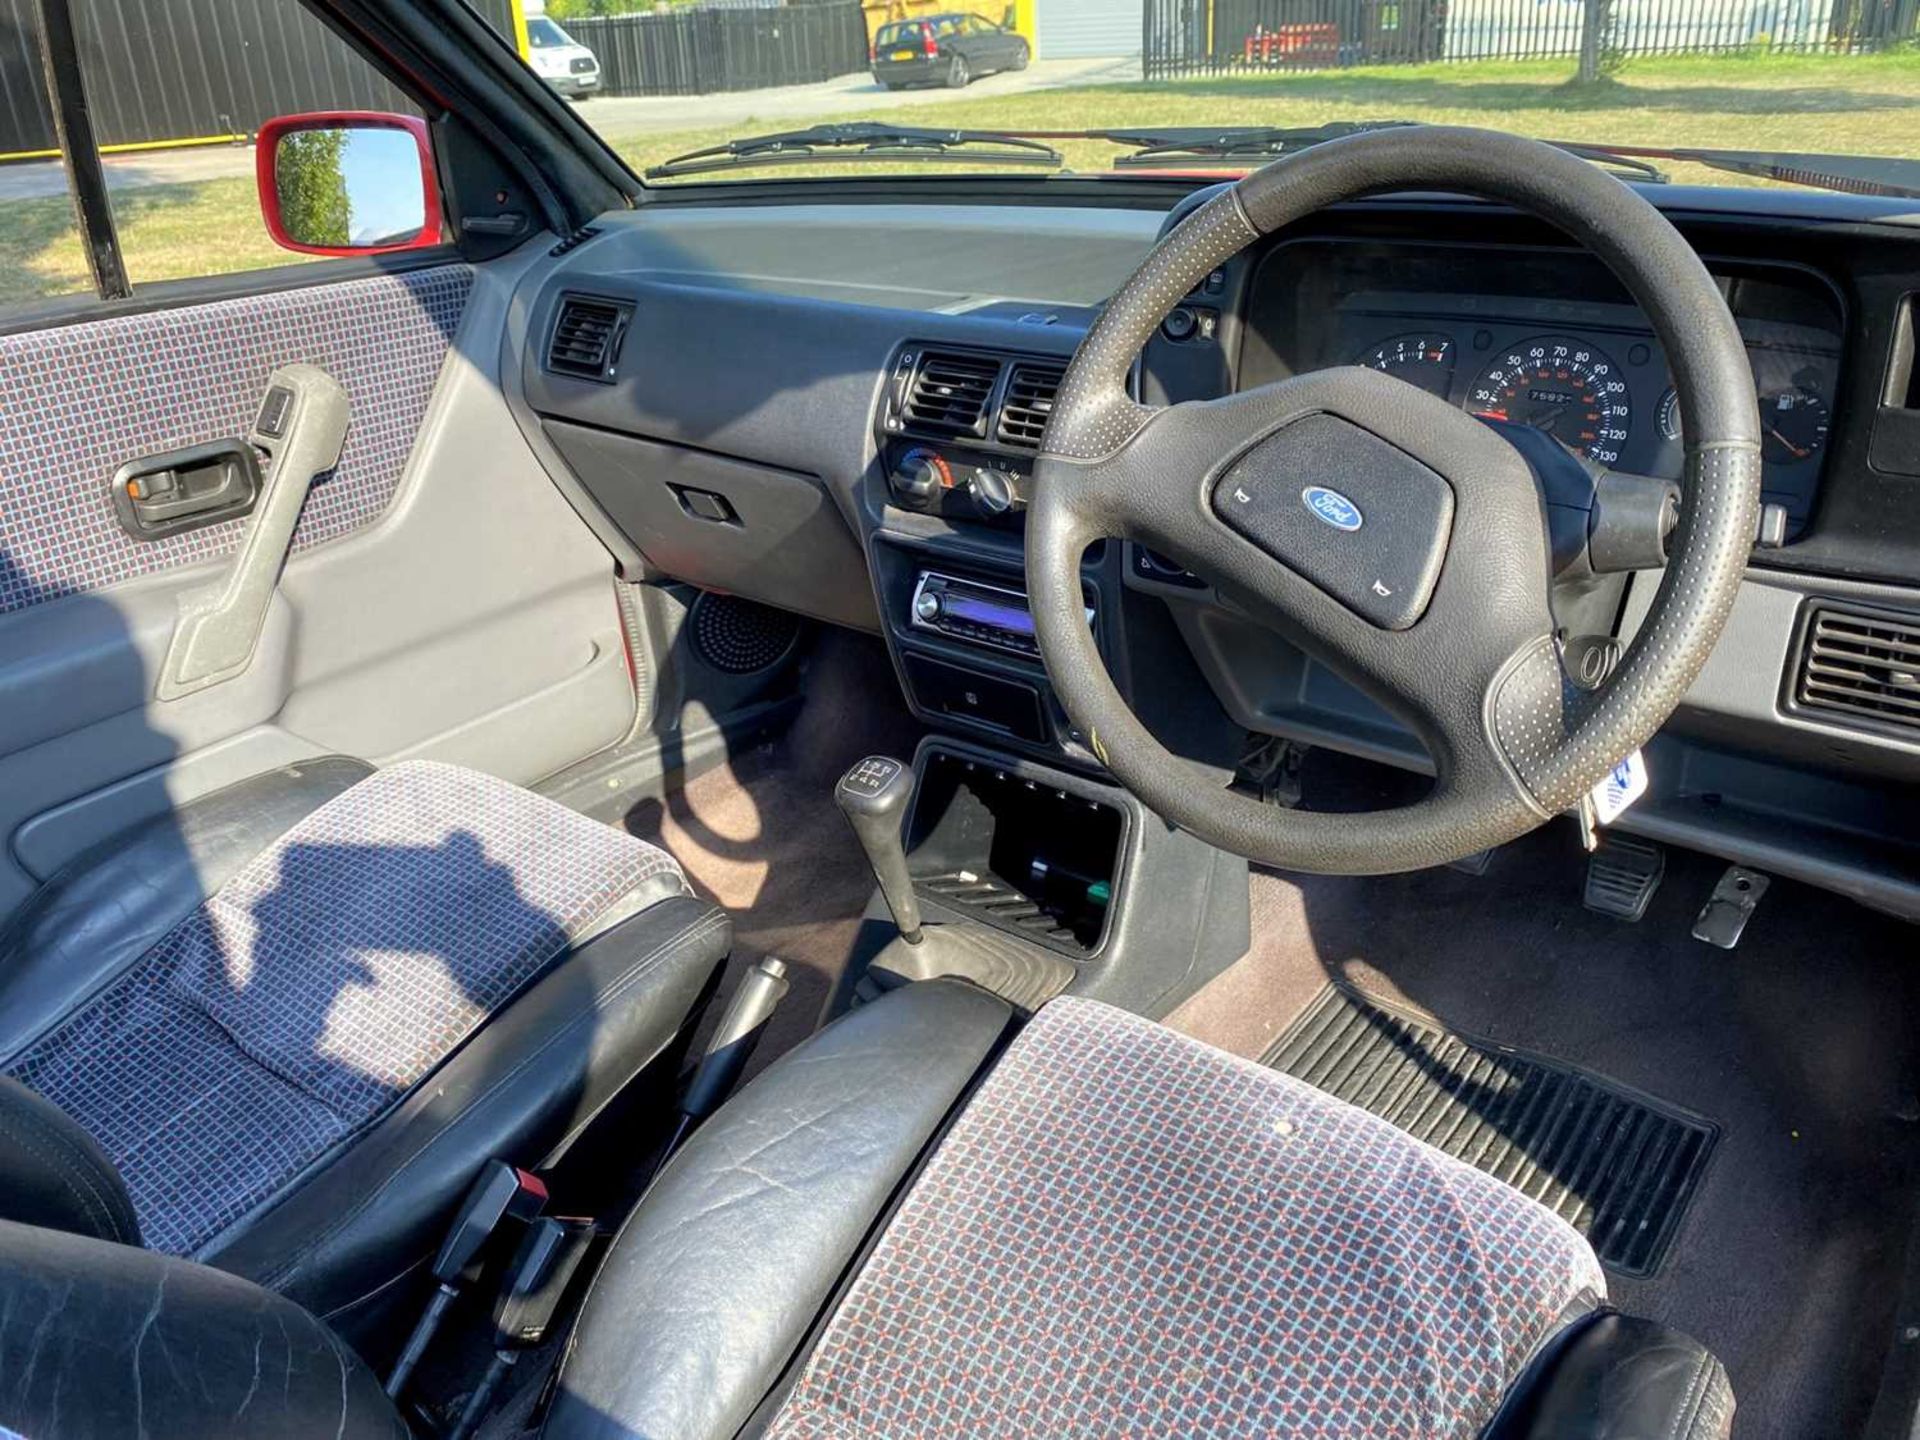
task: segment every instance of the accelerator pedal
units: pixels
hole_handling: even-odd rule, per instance
[[[1658,844],[1609,833],[1589,856],[1582,904],[1589,910],[1631,923],[1642,920],[1665,875],[1665,852]]]

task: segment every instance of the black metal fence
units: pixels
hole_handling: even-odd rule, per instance
[[[859,0],[833,0],[829,3],[750,8],[739,7],[682,9],[670,13],[572,19],[565,23],[569,33],[599,57],[605,93],[617,95],[687,95],[824,81],[863,69],[868,62],[867,33]]]
[[[1580,55],[1589,25],[1595,26],[1599,52],[1622,56],[1760,51],[1844,53],[1875,50],[1915,40],[1920,26],[1920,0],[1145,0],[1143,63],[1149,79],[1201,74],[1476,59],[1570,58]]]
[[[96,131],[103,145],[130,145],[251,134],[269,117],[304,110],[350,108],[411,112],[415,108],[373,68],[295,0],[74,0],[73,9]],[[33,0],[0,0],[0,157],[51,151],[56,143],[41,65]],[[475,0],[474,9],[511,38],[510,0]]]

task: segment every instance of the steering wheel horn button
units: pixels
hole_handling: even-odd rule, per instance
[[[1366,429],[1331,414],[1317,413],[1290,423],[1241,455],[1220,478],[1212,492],[1212,510],[1228,527],[1374,625],[1393,631],[1409,628],[1426,612],[1451,536],[1455,502],[1453,491],[1440,474]]]

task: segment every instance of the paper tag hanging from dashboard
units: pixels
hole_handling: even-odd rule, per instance
[[[1601,826],[1611,824],[1646,792],[1648,785],[1648,773],[1642,752],[1638,748],[1615,766],[1604,779],[1588,793],[1594,822]]]

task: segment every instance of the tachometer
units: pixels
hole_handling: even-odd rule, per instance
[[[1455,352],[1452,340],[1445,335],[1413,333],[1390,337],[1359,358],[1358,363],[1394,376],[1444,398],[1450,392],[1455,364]]]
[[[1794,464],[1816,457],[1828,436],[1829,412],[1820,398],[1806,390],[1793,388],[1762,396],[1759,403],[1762,432],[1762,456],[1767,463]]]
[[[1603,465],[1617,465],[1631,419],[1631,396],[1612,361],[1598,349],[1570,337],[1543,335],[1510,348],[1474,386],[1466,404],[1471,413],[1541,429],[1569,448]]]

